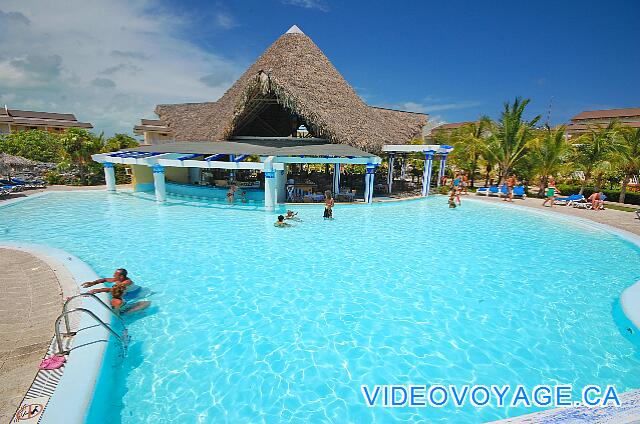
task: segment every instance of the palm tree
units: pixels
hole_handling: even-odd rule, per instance
[[[469,175],[471,187],[474,187],[476,173],[478,169],[479,161],[486,149],[488,136],[490,135],[491,121],[487,116],[482,116],[479,121],[466,124],[453,133],[451,139],[454,149],[452,155],[452,160],[456,163]]]
[[[540,179],[538,196],[542,196],[546,188],[549,176],[557,174],[564,162],[570,150],[570,146],[565,137],[565,130],[564,126],[552,131],[548,126],[540,135],[531,142],[531,157],[534,170]]]
[[[495,131],[490,140],[488,152],[490,157],[494,159],[499,168],[499,183],[501,184],[510,172],[512,168],[522,157],[529,142],[533,137],[533,130],[540,118],[539,114],[530,121],[523,120],[523,113],[530,100],[517,97],[514,101],[512,105],[506,102],[500,120],[495,123]]]
[[[624,203],[628,184],[632,176],[640,172],[640,128],[631,128],[627,127],[620,130],[620,136],[617,140],[615,151],[616,162],[620,167],[624,174],[619,199],[619,203]]]
[[[595,190],[599,189],[600,181],[603,172],[608,166],[608,159],[614,147],[614,140],[618,127],[617,121],[612,121],[605,127],[597,126],[589,128],[589,132],[578,137],[574,145],[574,161],[584,173],[585,177],[582,182],[579,194],[583,194],[586,185],[595,173],[598,175]]]

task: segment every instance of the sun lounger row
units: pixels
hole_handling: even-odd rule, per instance
[[[0,184],[6,189],[12,188],[13,191],[21,191],[25,189],[29,189],[44,188],[47,184],[43,181],[37,181],[33,180],[27,181],[21,179],[15,178],[9,179],[0,179]]]
[[[506,184],[500,187],[496,186],[478,188],[476,192],[477,195],[482,195],[489,196],[493,195],[501,197],[503,196],[507,196],[508,192]],[[526,198],[526,192],[524,186],[515,186],[513,189],[513,196],[516,197]]]
[[[574,194],[564,197],[556,198],[554,204],[564,206],[573,206],[571,207],[586,209],[591,210],[593,207],[592,203],[581,194]],[[602,202],[606,201],[606,196],[603,194],[600,200]]]

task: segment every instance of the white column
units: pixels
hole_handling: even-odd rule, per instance
[[[286,199],[286,163],[284,170],[279,170],[275,171],[275,178],[276,200],[277,203],[285,203]]]
[[[166,191],[165,178],[164,167],[158,164],[154,164],[152,168],[154,180],[155,193],[157,202],[164,202],[166,199]]]
[[[189,175],[189,179],[191,184],[198,184],[201,180],[201,168],[193,167],[189,167],[191,168],[188,168]]]
[[[429,194],[431,179],[432,168],[434,151],[426,151],[425,154],[425,161],[423,174],[422,195],[424,197],[428,196]]]
[[[404,181],[406,177],[406,169],[407,157],[406,153],[402,155],[401,174],[401,179]]]
[[[108,192],[116,192],[116,182],[115,177],[114,164],[109,162],[105,162],[103,163],[106,185]]]
[[[235,180],[235,172],[232,168],[230,171],[230,178],[233,180]],[[235,158],[235,155],[229,155],[229,158],[230,162],[234,162]]]
[[[447,154],[445,153],[444,153],[440,155],[441,160],[440,161],[439,173],[438,176],[437,187],[440,187],[442,184],[442,180],[445,174]]]
[[[389,153],[388,162],[388,176],[387,181],[388,193],[390,194],[392,193],[393,177],[393,173],[395,158],[395,153]]]
[[[372,203],[374,188],[374,182],[375,170],[377,166],[376,164],[366,164],[365,183],[365,188],[364,199],[365,203]]]
[[[333,179],[333,190],[334,196],[338,194],[339,193],[340,185],[340,178],[341,166],[338,162],[334,164]]]
[[[275,209],[275,205],[277,200],[276,185],[276,172],[273,168],[273,163],[274,157],[270,155],[264,162],[264,173],[265,181],[264,185],[265,207],[266,210],[271,211]]]

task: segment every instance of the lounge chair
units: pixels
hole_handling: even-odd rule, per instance
[[[495,186],[491,186],[489,189],[489,195],[496,195],[500,197],[502,194],[501,195],[501,190],[499,187]],[[505,189],[505,195],[506,193],[506,187]]]
[[[513,189],[513,196],[521,197],[522,199],[526,199],[527,195],[526,196],[526,191],[524,186],[515,186]]]
[[[488,187],[481,187],[476,190],[476,195],[483,195],[488,196],[490,188]]]
[[[569,195],[569,196],[556,198],[554,204],[559,205],[568,206],[572,206],[574,202],[577,202],[586,201],[586,200],[583,195],[579,194],[572,194],[574,195]]]
[[[582,199],[577,201],[573,201],[571,204],[574,208],[577,208],[591,210],[593,206],[592,207],[592,203],[587,200],[587,199],[583,197]]]
[[[639,219],[640,221],[640,209],[637,209],[635,212],[636,216],[637,214],[637,219]]]
[[[0,185],[1,185],[5,188],[12,188],[12,192],[16,192],[23,191],[26,185],[22,184],[18,184],[6,179],[2,179],[1,181],[0,179]]]
[[[16,178],[12,178],[11,181],[16,184],[21,184],[23,185],[27,188],[43,188],[47,185],[44,181],[36,180],[30,180],[26,181],[21,179]]]

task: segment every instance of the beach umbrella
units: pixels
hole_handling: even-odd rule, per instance
[[[10,177],[10,174],[12,170],[30,167],[35,165],[36,163],[23,157],[11,155],[4,153],[0,153],[0,172]]]

